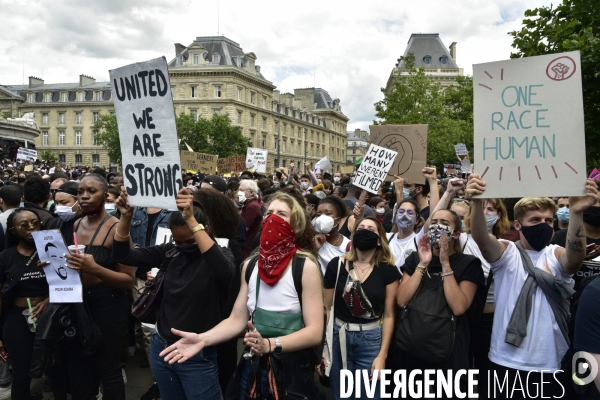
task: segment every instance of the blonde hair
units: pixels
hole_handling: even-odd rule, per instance
[[[375,250],[372,261],[376,265],[382,263],[386,263],[391,265],[395,265],[395,259],[390,249],[385,230],[380,222],[374,217],[365,217],[358,220],[355,224],[357,227],[362,221],[367,220],[373,221],[376,225],[380,241],[380,246]],[[350,251],[343,257],[350,261],[356,261],[358,258],[356,247],[352,246]],[[352,234],[350,238],[352,240],[358,229],[356,229]]]
[[[514,216],[515,220],[521,221],[527,212],[532,211],[536,211],[538,210],[543,211],[550,210],[554,215],[558,208],[556,204],[552,199],[545,197],[528,197],[520,200],[515,204],[514,209]]]
[[[501,214],[493,228],[492,233],[495,237],[499,237],[505,233],[510,229],[510,222],[508,217],[508,213],[505,206],[504,202],[500,199],[495,198],[493,199],[484,199],[483,206],[487,203],[490,203],[497,212]],[[470,233],[471,208],[470,208],[464,219],[465,225],[465,232]]]

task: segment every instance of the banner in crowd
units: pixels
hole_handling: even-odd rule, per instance
[[[580,52],[572,52],[530,57],[473,65],[474,91],[474,143],[477,172],[487,184],[483,197],[488,198],[580,196],[585,194],[586,166]]]
[[[461,143],[459,143],[454,146],[455,148],[456,155],[461,156],[468,155],[468,151],[465,144]]]
[[[397,156],[392,167],[389,171],[385,181],[395,181],[394,175],[402,175],[406,184],[425,184],[425,178],[422,174],[422,169],[426,167],[427,149],[427,141],[428,125],[425,124],[421,125],[370,125],[370,143],[397,152]]]
[[[173,238],[172,233],[170,229],[165,227],[157,227],[157,231],[155,245],[159,245],[164,244],[171,243],[173,242]]]
[[[38,155],[37,150],[25,148],[23,147],[19,147],[17,154],[17,160],[20,160],[33,161],[37,160]]]
[[[50,263],[43,268],[49,287],[49,295],[50,303],[82,303],[82,285],[79,272],[68,267],[65,255],[69,253],[68,249],[59,230],[48,230],[44,231],[31,232],[34,240],[40,261]],[[31,273],[26,273],[20,281],[32,278]]]
[[[180,154],[181,160],[182,170],[194,173],[199,172],[205,174],[215,174],[217,167],[218,155],[213,155],[188,151],[181,151]]]
[[[129,65],[109,71],[122,153],[123,176],[130,203],[134,206],[144,207],[160,205],[163,209],[176,210],[176,194],[182,187],[180,153],[178,143],[174,110],[166,61],[164,57]]]
[[[240,173],[246,169],[246,156],[235,156],[233,157],[219,158],[217,161],[217,167],[219,172],[224,174],[233,172],[236,173]]]
[[[354,171],[355,166],[343,166],[341,167],[340,168],[340,172],[343,174],[352,174]]]
[[[268,152],[266,149],[254,148],[248,148],[246,158],[246,169],[257,172],[266,172],[266,167]]]
[[[315,172],[318,168],[319,171],[316,173],[318,173],[324,170],[329,170],[333,168],[333,167],[330,161],[327,156],[324,156],[315,166]]]
[[[377,193],[380,186],[385,180],[390,169],[394,163],[395,158],[399,154],[395,151],[372,144],[371,144],[364,157],[362,162],[357,171],[354,179],[353,184],[372,193]]]

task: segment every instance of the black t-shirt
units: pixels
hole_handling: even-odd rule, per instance
[[[430,214],[430,206],[427,206],[420,210],[420,215],[425,221],[429,218]]]
[[[583,278],[593,276],[600,275],[600,261],[592,259],[593,260],[584,260],[581,267],[578,271],[573,277],[575,283],[574,290],[577,291],[579,290],[579,286]],[[551,243],[558,245],[562,247],[566,247],[566,243],[567,229],[561,229],[560,231],[556,232],[552,239]],[[600,245],[600,239],[593,239],[588,237],[586,240],[587,244],[596,244]]]
[[[469,364],[468,353],[470,336],[469,335],[467,313],[456,318],[456,333],[454,345],[451,356],[445,361],[441,363],[428,363],[416,358],[400,353],[397,358],[399,365],[396,367],[409,370],[418,369],[469,369]],[[460,253],[454,253],[449,258],[452,269],[459,264],[464,258],[470,258],[470,260],[460,275],[455,275],[455,280],[459,283],[465,280],[473,282],[478,285],[478,290],[476,296],[484,296],[485,281],[480,259],[473,256]],[[412,276],[419,262],[418,252],[413,252],[406,260],[402,268],[403,273]],[[434,255],[428,267],[428,273],[441,273],[442,269],[440,258]]]
[[[583,290],[580,298],[576,316],[573,347],[577,351],[584,351],[595,354],[600,354],[600,279],[596,278]]]
[[[154,228],[154,225],[157,218],[160,213],[160,210],[159,212],[152,214],[147,214],[148,219],[147,224],[146,231],[146,235],[145,246],[147,247],[151,245],[151,241]]]
[[[32,297],[48,295],[49,289],[47,281],[43,269],[38,268],[37,265],[39,258],[36,253],[35,257],[22,255],[17,250],[17,246],[13,246],[0,253],[0,284],[10,284],[11,280],[21,274],[19,282],[14,287],[14,297]]]
[[[376,315],[381,316],[384,310],[385,304],[386,286],[391,283],[400,279],[400,273],[396,267],[387,263],[383,263],[376,266],[367,278],[362,284],[362,287],[373,308]],[[363,318],[353,316],[349,308],[342,297],[343,291],[347,281],[348,273],[343,264],[340,267],[339,277],[335,295],[334,316],[345,322],[363,324],[370,321]],[[324,278],[324,285],[325,289],[333,289],[335,286],[339,257],[335,257],[329,263],[326,270]]]

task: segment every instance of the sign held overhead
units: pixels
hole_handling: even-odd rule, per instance
[[[396,156],[399,154],[395,151],[371,144],[365,155],[361,164],[356,174],[353,184],[372,193],[377,193],[381,185],[385,180],[389,171],[394,163]]]

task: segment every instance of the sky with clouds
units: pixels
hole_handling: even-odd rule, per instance
[[[213,36],[219,33],[240,44],[244,52],[254,52],[263,75],[283,92],[315,85],[328,91],[332,97],[340,99],[343,112],[350,118],[348,129],[367,129],[375,117],[373,104],[383,98],[380,88],[385,85],[398,58],[403,54],[411,33],[438,33],[446,46],[457,41],[457,62],[466,74],[472,74],[472,64],[506,59],[510,57],[512,40],[508,32],[519,29],[525,10],[549,4],[549,0],[479,0],[377,1],[335,0],[323,1],[307,0],[298,2],[219,0],[201,1],[179,0],[0,0],[3,27],[0,31],[0,84],[20,84],[31,75],[41,77],[48,83],[77,82],[79,74],[91,75],[99,81],[108,81],[108,69],[164,55],[169,60],[174,57],[174,43],[189,45],[198,36]]]

